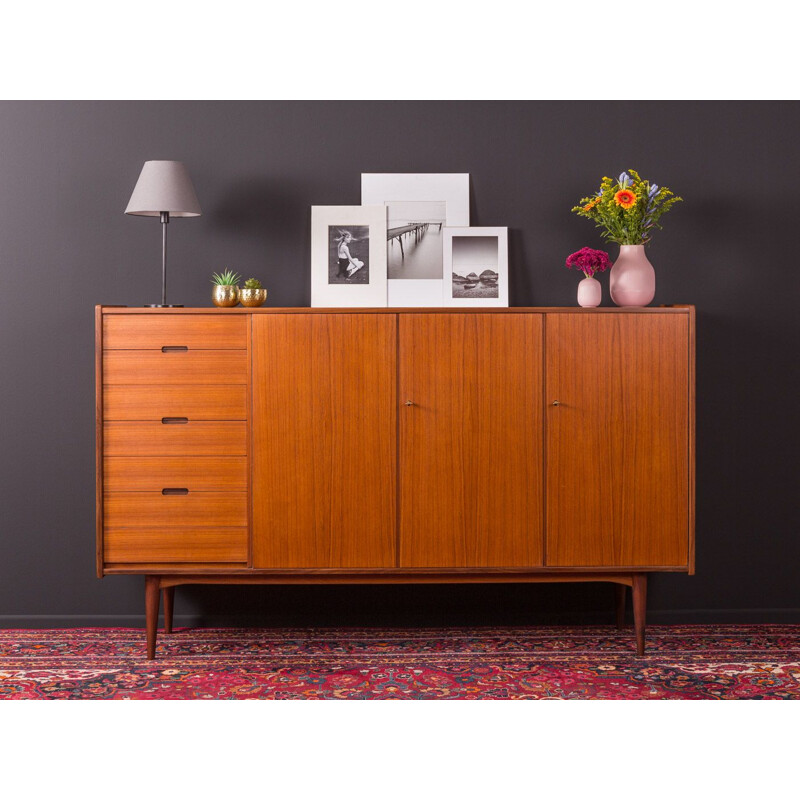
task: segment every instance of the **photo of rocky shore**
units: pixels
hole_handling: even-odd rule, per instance
[[[452,276],[452,296],[464,298],[497,298],[499,294],[498,280],[499,276],[497,272],[487,267],[478,275],[473,269],[466,275],[453,271]]]
[[[454,236],[452,248],[452,298],[499,298],[498,247],[497,236]]]

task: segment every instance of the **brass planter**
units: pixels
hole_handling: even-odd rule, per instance
[[[239,287],[235,285],[214,285],[212,292],[212,301],[218,307],[231,307],[236,306],[239,301]]]
[[[267,290],[264,288],[255,289],[247,288],[241,288],[239,291],[239,300],[242,306],[249,307],[257,307],[263,305],[267,297]]]

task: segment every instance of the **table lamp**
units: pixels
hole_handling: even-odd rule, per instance
[[[166,273],[167,227],[171,217],[194,217],[202,214],[188,171],[183,163],[178,161],[146,161],[143,167],[125,212],[127,214],[143,216],[159,216],[162,224],[162,302],[158,304],[148,304],[151,308],[172,307],[178,308],[183,306],[167,304],[166,297]]]

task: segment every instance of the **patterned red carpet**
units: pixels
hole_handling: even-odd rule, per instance
[[[144,631],[137,629],[0,630],[0,699],[633,699],[800,699],[800,625],[754,625],[750,626],[654,626],[648,629],[648,653],[642,660],[635,656],[632,630],[607,627],[557,627],[396,630],[386,629],[180,629],[169,636],[159,635],[156,661],[144,659]]]

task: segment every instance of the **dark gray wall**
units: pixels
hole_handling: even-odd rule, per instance
[[[138,624],[144,604],[141,577],[94,577],[93,304],[139,305],[160,300],[160,233],[157,221],[122,214],[143,162],[148,159],[183,159],[192,173],[204,215],[170,223],[170,300],[188,305],[209,305],[210,273],[225,267],[263,278],[272,305],[301,306],[309,303],[309,209],[312,204],[359,204],[361,172],[469,172],[473,225],[507,225],[510,230],[511,305],[574,305],[577,276],[562,265],[569,251],[602,244],[590,223],[571,214],[569,209],[605,175],[630,167],[686,197],[666,218],[648,253],[658,273],[657,303],[694,303],[697,307],[697,576],[656,575],[650,589],[651,620],[800,621],[797,581],[800,546],[798,504],[798,259],[795,247],[800,148],[800,104],[764,102],[512,102],[508,103],[304,102],[0,102],[0,446],[0,625]],[[265,624],[472,624],[559,620],[608,621],[610,594],[606,586],[476,586],[472,587],[308,587],[188,588],[178,592],[179,620],[259,622]]]

